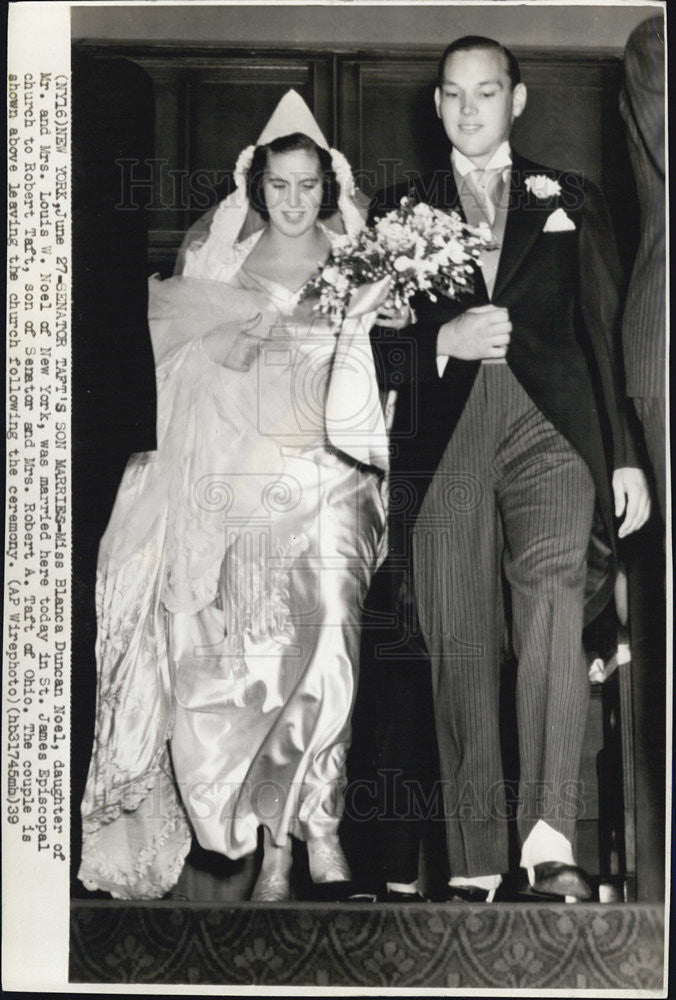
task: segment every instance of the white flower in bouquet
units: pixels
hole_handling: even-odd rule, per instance
[[[393,220],[387,216],[375,224],[375,235],[377,240],[381,240],[391,248],[407,246],[411,238],[411,231],[406,228],[397,220]]]
[[[324,281],[331,285],[335,286],[340,282],[341,273],[337,267],[333,266],[329,266],[324,269],[323,276]]]
[[[332,236],[332,244],[334,249],[340,251],[348,249],[352,246],[353,239],[350,235],[344,234],[340,235]]]
[[[416,204],[413,210],[413,216],[416,217],[428,218],[432,215],[433,211],[432,207],[429,204],[422,202]]]
[[[394,260],[393,266],[396,271],[400,273],[406,270],[410,267],[411,263],[410,258],[403,256],[399,256]]]
[[[455,264],[461,264],[465,261],[466,257],[465,249],[457,238],[449,241],[446,248],[448,259]]]

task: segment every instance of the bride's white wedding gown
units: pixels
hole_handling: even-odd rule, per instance
[[[82,812],[84,845],[80,878],[89,889],[104,889],[121,898],[150,898],[164,895],[177,881],[194,832],[203,846],[235,859],[256,849],[258,825],[266,824],[278,844],[290,833],[305,840],[336,832],[340,820],[351,712],[357,679],[361,605],[383,549],[385,517],[378,473],[327,445],[323,406],[337,333],[295,294],[240,267],[224,281],[177,278],[150,282],[150,320],[158,365],[158,451],[131,457],[100,549],[97,588],[97,662],[99,683],[95,740]],[[259,361],[243,374],[216,364],[207,355],[201,337],[222,320],[244,320],[259,311],[268,333]]]

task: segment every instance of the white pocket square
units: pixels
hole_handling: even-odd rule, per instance
[[[575,230],[576,228],[575,224],[562,208],[558,208],[549,215],[543,228],[543,232],[555,232]]]

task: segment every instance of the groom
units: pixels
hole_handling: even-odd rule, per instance
[[[645,477],[636,465],[625,425],[614,357],[621,278],[611,225],[601,193],[585,178],[528,162],[510,147],[511,125],[525,108],[527,95],[515,57],[495,40],[471,36],[451,43],[440,61],[435,107],[451,145],[450,168],[376,196],[375,214],[390,210],[406,193],[441,208],[458,210],[470,224],[487,223],[493,234],[471,297],[414,302],[417,321],[398,336],[409,345],[407,370],[387,371],[387,331],[376,333],[376,348],[391,386],[401,380],[392,434],[390,554],[386,567],[409,625],[419,628],[429,656],[450,865],[449,900],[491,900],[508,866],[506,803],[499,738],[500,665],[505,636],[504,603],[509,600],[510,645],[518,661],[517,712],[520,776],[517,818],[523,867],[535,892],[585,899],[591,894],[585,873],[575,865],[573,849],[580,758],[587,711],[588,681],[581,640],[583,625],[601,610],[612,594],[616,520],[620,538],[640,528],[649,514]],[[410,656],[407,668],[409,689],[429,683],[427,660]],[[380,648],[384,678],[389,657],[416,646],[397,637],[388,651]],[[410,729],[410,719],[389,719],[393,731]],[[401,891],[410,878],[391,875]],[[407,699],[399,699],[402,713],[411,714]],[[402,326],[394,316],[380,325]]]

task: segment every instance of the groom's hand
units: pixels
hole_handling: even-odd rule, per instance
[[[376,317],[376,322],[379,326],[397,330],[402,329],[412,323],[412,311],[409,305],[398,308],[381,306]]]
[[[474,360],[504,358],[509,344],[512,326],[507,309],[489,304],[484,306],[472,307],[440,328],[437,338],[437,355],[446,355],[465,360]]]
[[[615,515],[618,519],[624,514],[624,519],[618,530],[618,536],[622,538],[640,529],[646,522],[650,514],[650,497],[647,482],[644,474],[641,469],[630,467],[615,469],[612,480],[612,484],[615,504]]]

